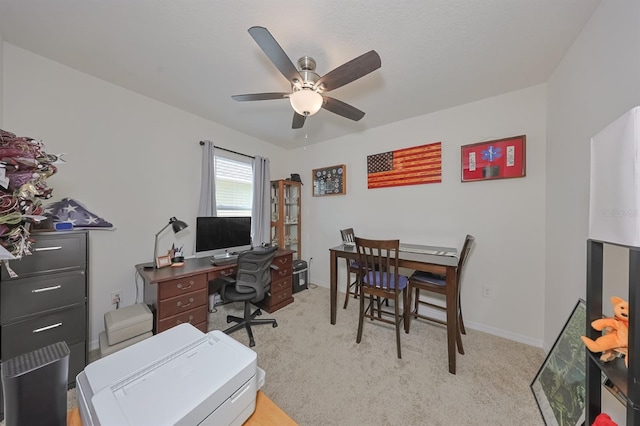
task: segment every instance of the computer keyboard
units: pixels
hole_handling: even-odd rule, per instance
[[[211,258],[210,260],[213,265],[217,266],[221,266],[236,263],[237,261],[237,256],[230,256],[222,258],[215,259],[217,258]]]

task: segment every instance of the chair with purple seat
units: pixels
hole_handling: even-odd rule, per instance
[[[443,295],[446,295],[446,282],[444,276],[421,271],[416,271],[409,277],[408,310],[406,328],[406,332],[409,332],[410,325],[412,318],[419,318],[446,325],[446,321],[420,313],[419,306],[422,305],[442,311],[446,312],[447,308],[446,304],[442,305],[426,301],[420,299],[420,290],[423,290]],[[456,313],[458,320],[457,339],[458,349],[461,354],[465,354],[462,345],[461,334],[467,334],[464,326],[460,301],[460,293],[462,278],[464,267],[468,259],[468,255],[475,241],[474,237],[467,234],[459,257],[457,269],[457,287],[458,309]],[[415,289],[415,299],[413,309],[411,309],[412,301]]]
[[[396,333],[397,355],[401,359],[400,329],[404,323],[404,313],[400,312],[401,304],[403,309],[407,306],[407,299],[408,277],[399,274],[399,240],[374,240],[355,237],[356,246],[359,257],[358,263],[359,269],[359,287],[360,307],[357,338],[356,342],[360,343],[362,339],[364,317],[375,320],[395,325]],[[381,309],[379,302],[384,299],[393,300],[394,309],[392,312]],[[365,308],[365,297],[369,301]],[[387,318],[393,315],[393,319]]]

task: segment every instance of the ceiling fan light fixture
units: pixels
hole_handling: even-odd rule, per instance
[[[294,91],[290,96],[290,102],[293,109],[299,114],[305,116],[309,116],[318,112],[322,106],[323,102],[322,96],[317,92],[309,88],[303,88],[300,90]]]

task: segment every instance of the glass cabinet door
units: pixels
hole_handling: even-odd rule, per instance
[[[278,194],[279,190],[277,181],[271,183],[271,244],[274,246],[279,246],[279,219],[280,217],[279,210],[280,202],[279,204]]]
[[[277,244],[280,248],[285,249],[294,250],[294,259],[300,259],[301,253],[301,184],[297,182],[281,180],[271,182],[271,230],[272,244]]]

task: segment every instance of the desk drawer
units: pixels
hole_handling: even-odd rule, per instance
[[[292,258],[293,260],[292,254],[288,254],[290,255],[287,255],[275,257],[272,263],[280,268],[290,267],[288,268],[291,269],[292,265]]]
[[[283,292],[289,291],[290,294],[292,290],[292,278],[290,275],[288,278],[279,280],[271,283],[271,287],[270,292],[273,295],[278,295]]]
[[[208,291],[206,287],[201,290],[182,295],[168,299],[162,300],[159,303],[158,318],[160,321],[171,316],[183,313],[190,310],[203,305],[206,305],[208,301]]]
[[[3,281],[0,286],[0,316],[2,324],[6,324],[22,317],[30,315],[62,308],[76,304],[84,304],[86,297],[85,293],[86,275],[84,270],[33,277],[29,278]]]
[[[291,265],[281,266],[279,270],[272,269],[271,272],[271,278],[272,282],[276,282],[276,281],[284,279],[288,277],[291,277],[292,273],[292,267]]]
[[[278,308],[282,305],[287,304],[293,301],[292,294],[292,288],[284,289],[284,290],[277,293],[270,293],[266,295],[261,304],[268,312],[272,312]]]
[[[32,255],[25,256],[18,260],[13,260],[9,262],[10,268],[21,278],[39,274],[64,271],[76,269],[86,269],[87,259],[87,233],[33,233],[32,236],[35,241],[32,246]],[[2,268],[2,281],[11,279],[5,268]]]
[[[208,328],[208,321],[206,321],[199,324],[197,324],[194,326],[204,333],[206,333],[209,331]]]
[[[199,290],[206,289],[207,287],[207,278],[205,274],[196,275],[187,277],[164,282],[158,284],[159,298],[161,300],[170,298]]]
[[[1,349],[1,358],[6,359],[61,341],[65,341],[69,347],[77,343],[85,341],[86,323],[85,305],[77,308],[70,309],[40,316],[36,318],[2,326]]]
[[[221,270],[212,271],[207,274],[207,279],[208,281],[212,281],[221,276],[230,277],[235,277],[235,276],[237,272],[237,268],[235,265]]]
[[[159,321],[157,333],[162,332],[168,329],[183,323],[189,323],[195,326],[203,322],[207,321],[207,308],[202,306],[183,313],[163,319]]]

